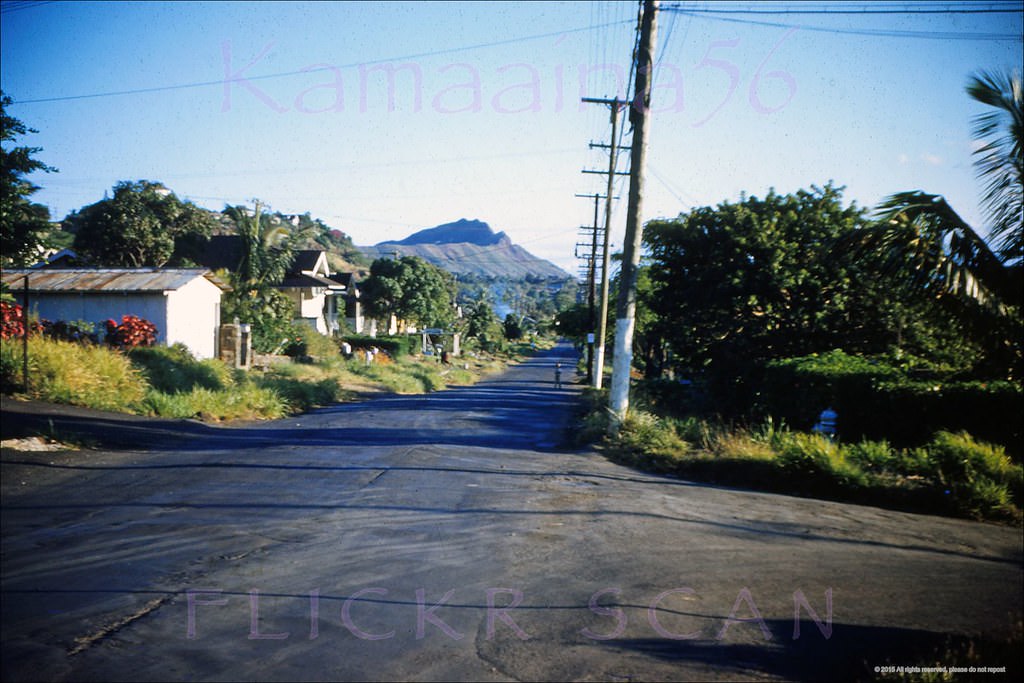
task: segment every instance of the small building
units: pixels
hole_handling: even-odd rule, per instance
[[[101,330],[104,320],[111,319],[120,322],[123,315],[134,315],[156,324],[158,344],[182,343],[198,358],[216,358],[221,295],[230,288],[207,269],[172,269],[150,268],[124,269],[43,269],[5,270],[1,278],[19,300],[24,289],[24,278],[28,276],[29,313],[51,321],[81,321],[93,323]]]

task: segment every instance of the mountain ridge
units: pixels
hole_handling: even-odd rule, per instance
[[[372,246],[357,248],[369,259],[391,256],[418,256],[435,265],[458,275],[514,279],[536,278],[565,280],[573,277],[552,262],[536,257],[514,242],[503,232],[496,232],[484,221],[463,218],[458,220],[418,231],[401,240],[387,240]]]

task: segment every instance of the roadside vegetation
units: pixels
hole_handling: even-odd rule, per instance
[[[981,442],[965,432],[937,431],[926,443],[911,447],[896,447],[884,439],[844,441],[818,433],[796,431],[770,419],[751,427],[693,415],[682,416],[659,405],[652,393],[639,392],[637,408],[632,410],[616,436],[608,436],[607,394],[587,389],[584,408],[576,434],[577,445],[593,444],[615,461],[645,470],[678,476],[687,479],[809,497],[863,503],[904,510],[1020,523],[1024,501],[1024,468],[1013,461],[1002,446]]]
[[[177,418],[195,418],[209,421],[277,418],[335,402],[353,400],[365,395],[384,393],[414,394],[440,390],[447,386],[472,384],[484,376],[499,372],[529,351],[529,344],[511,344],[493,352],[472,351],[444,366],[433,356],[378,353],[370,365],[356,353],[350,358],[342,357],[334,340],[310,332],[303,337],[302,354],[292,359],[283,358],[265,369],[246,371],[232,369],[219,360],[196,360],[184,346],[163,347],[143,346],[122,350],[31,335],[29,339],[29,387],[22,388],[22,341],[6,340],[0,347],[0,388],[5,392],[32,399],[144,415]],[[377,341],[386,346],[387,339]]]
[[[1021,520],[1024,393],[1024,229],[1020,197],[1024,196],[1024,91],[1019,74],[982,72],[969,79],[967,94],[986,108],[974,119],[975,166],[981,186],[985,225],[973,228],[940,196],[920,190],[897,192],[871,211],[843,201],[843,188],[830,183],[786,194],[774,192],[692,209],[676,217],[650,221],[644,229],[644,259],[637,274],[633,370],[637,383],[624,424],[609,425],[604,395],[591,392],[578,434],[581,443],[593,442],[624,463],[687,478],[797,494],[993,520]],[[591,327],[589,311],[579,305],[560,314],[558,328],[582,342]]]

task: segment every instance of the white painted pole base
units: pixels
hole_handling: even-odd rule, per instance
[[[612,435],[616,435],[628,412],[630,381],[630,374],[632,362],[632,344],[635,324],[633,316],[616,320],[614,354],[609,406],[610,418],[609,430]]]

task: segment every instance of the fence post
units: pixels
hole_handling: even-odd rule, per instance
[[[27,393],[29,389],[28,378],[28,339],[30,331],[29,314],[29,275],[26,273],[24,277],[22,305],[23,319],[23,365],[22,369],[23,391]]]

